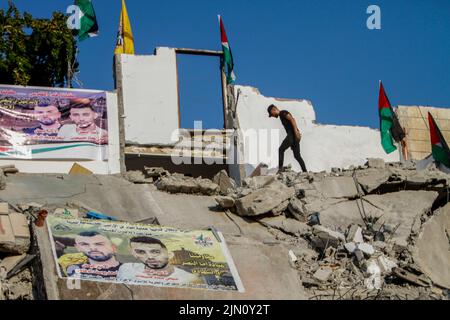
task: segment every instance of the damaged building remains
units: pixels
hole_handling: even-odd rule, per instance
[[[213,130],[180,128],[177,54],[221,56],[221,51],[158,47],[153,55],[116,55],[114,92],[0,85],[0,96],[3,102],[25,92],[34,98],[48,97],[47,108],[56,97],[74,109],[85,108],[95,113],[100,140],[74,144],[68,137],[54,137],[53,142],[40,142],[16,147],[3,143],[0,158],[0,300],[67,299],[111,300],[116,299],[226,299],[401,300],[424,299],[449,300],[450,293],[450,176],[430,158],[430,138],[423,118],[427,111],[448,122],[449,109],[400,106],[397,115],[406,132],[408,149],[386,154],[380,143],[380,132],[372,128],[319,124],[311,101],[265,97],[254,87],[223,84],[224,127]],[[287,169],[277,173],[278,147],[284,138],[281,123],[268,119],[266,109],[272,103],[293,114],[302,130],[302,150],[309,172],[302,173],[291,152],[286,153]],[[130,246],[159,245],[161,251],[167,250],[167,275],[153,274],[154,280],[138,283],[140,268],[145,269],[138,255],[129,254]],[[104,237],[115,248],[107,258],[108,268],[96,266],[96,277],[85,278],[85,264],[95,265],[96,257],[82,253],[82,245],[93,237]],[[2,136],[12,136],[10,119],[18,114],[0,103]],[[26,115],[34,109],[16,101],[16,109]],[[96,99],[95,107],[86,107],[86,99]],[[184,281],[163,278],[171,275]],[[65,119],[60,126],[71,126]]]

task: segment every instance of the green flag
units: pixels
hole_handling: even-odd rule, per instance
[[[444,165],[450,169],[450,150],[443,136],[434,119],[430,113],[428,113],[429,124],[430,130],[430,137],[432,149],[432,153],[434,160]]]
[[[382,147],[388,155],[398,149],[394,144],[394,140],[397,142],[401,142],[405,137],[405,133],[401,126],[395,113],[392,108],[389,100],[385,92],[382,82],[380,80],[379,108],[380,124],[381,139]]]
[[[234,71],[234,64],[233,57],[229,43],[221,16],[218,16],[220,25],[221,37],[222,47],[224,58],[224,62],[226,69],[227,80],[227,84],[234,84],[236,80],[236,77]]]
[[[80,9],[80,28],[78,31],[78,38],[80,42],[88,38],[97,36],[99,31],[95,11],[91,0],[76,0],[75,3]]]

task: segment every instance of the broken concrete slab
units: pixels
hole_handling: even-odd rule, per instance
[[[24,254],[21,254],[23,255],[10,256],[5,258],[0,261],[0,270],[2,269],[7,272],[5,273],[7,274],[23,260],[28,255]]]
[[[237,213],[242,216],[255,216],[264,214],[269,212],[287,200],[291,198],[296,194],[294,188],[290,188],[286,187],[283,183],[276,181],[265,187],[261,189],[259,189],[244,197],[239,199],[236,201]]]
[[[157,181],[156,185],[159,190],[165,191],[171,193],[201,194],[208,195],[215,195],[219,193],[219,186],[208,179],[204,179],[200,178],[195,179],[191,177],[187,177],[179,174],[175,174],[170,176],[164,177]]]
[[[384,160],[379,158],[369,158],[367,163],[366,165],[370,168],[381,169],[385,169],[386,165]]]
[[[417,240],[413,253],[414,260],[423,272],[435,283],[440,286],[450,289],[450,210],[450,204],[448,204],[444,207],[439,209],[436,214],[430,220],[426,222]]]
[[[329,278],[331,275],[333,271],[330,267],[324,266],[325,267],[321,267],[314,273],[313,277],[317,280],[321,281],[322,282],[326,282]]]
[[[388,181],[392,174],[392,172],[388,169],[379,169],[369,168],[371,169],[357,171],[356,177],[358,182],[362,188],[367,194],[375,190]]]
[[[310,232],[310,227],[304,223],[298,221],[294,219],[287,218],[283,216],[279,216],[275,217],[268,217],[257,220],[265,226],[277,229],[289,234],[301,236],[302,235]]]
[[[364,241],[363,235],[362,232],[363,231],[361,227],[359,225],[353,224],[352,224],[348,230],[348,232],[346,237],[346,241],[348,242],[359,243],[363,243]]]
[[[353,198],[357,197],[358,193],[355,183],[352,177],[342,176],[338,177],[326,177],[319,182],[315,182],[313,183],[317,191],[321,193],[323,197],[328,198]]]
[[[289,205],[289,200],[286,200],[283,202],[273,209],[272,209],[271,213],[275,216],[282,215],[287,209]]]
[[[290,200],[290,201],[287,209],[294,218],[300,221],[306,221],[307,217],[306,210],[302,201],[296,198],[294,198]]]
[[[266,187],[267,186],[272,183],[276,180],[276,176],[272,175],[270,176],[258,176],[251,178],[247,178],[243,180],[243,186],[251,189],[255,190]]]
[[[399,225],[399,227],[391,239],[399,245],[406,246],[415,219],[431,209],[434,202],[438,198],[438,193],[433,191],[401,191],[382,195],[370,195],[363,197],[364,201],[364,210],[368,216],[373,217],[381,218],[383,223],[395,226]],[[362,217],[363,213],[361,204],[356,201],[344,201],[331,206],[327,209],[320,212],[320,219],[322,224],[326,227],[334,227],[344,229],[351,224],[363,224],[364,222]]]
[[[224,209],[230,209],[234,207],[235,205],[235,199],[231,197],[222,196],[218,196],[214,198],[216,199],[215,200],[220,207]]]
[[[6,188],[7,182],[6,177],[3,170],[0,169],[0,190],[5,190]]]
[[[233,179],[229,177],[228,173],[224,170],[221,171],[215,175],[212,181],[219,186],[220,192],[222,195],[228,194],[233,192],[237,185]]]
[[[392,237],[396,244],[402,246],[406,246],[411,232],[411,230],[416,218],[421,216],[425,213],[430,211],[434,202],[438,197],[438,193],[433,191],[402,191],[381,195],[371,195],[364,197],[365,202],[369,203],[382,212],[382,219],[384,223],[395,226],[399,225],[395,233]]]
[[[373,246],[367,243],[358,243],[357,245],[356,243],[356,248],[364,253],[364,255],[369,257],[373,255],[375,252]]]
[[[169,174],[169,172],[163,168],[161,167],[144,167],[144,170],[147,177],[153,178],[154,181],[160,178],[161,177],[168,176]]]
[[[313,225],[313,233],[317,238],[314,244],[314,246],[318,247],[323,249],[327,247],[337,247],[343,242],[345,242],[345,238],[343,234],[339,232],[331,230],[323,226],[319,225],[315,225],[314,227]]]
[[[134,171],[130,171],[126,172],[125,177],[127,180],[133,183],[139,184],[143,184],[152,183],[153,181],[153,179],[147,179],[143,172],[141,171],[136,171],[138,170]]]

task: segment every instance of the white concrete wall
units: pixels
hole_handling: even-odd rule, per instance
[[[244,136],[250,137],[256,134],[258,140],[256,146],[250,143],[251,137],[243,142],[244,155],[240,155],[240,159],[244,164],[247,177],[262,162],[268,164],[270,169],[278,168],[278,149],[286,134],[284,129],[279,119],[269,118],[267,112],[267,107],[271,104],[277,105],[281,110],[285,109],[293,115],[303,135],[301,146],[301,152],[308,170],[316,172],[324,171],[330,171],[332,167],[346,168],[352,165],[363,165],[370,158],[381,158],[388,162],[399,161],[401,157],[397,151],[387,156],[381,146],[379,131],[365,127],[338,126],[332,125],[321,125],[315,123],[316,116],[311,102],[304,100],[294,100],[270,98],[262,96],[256,88],[237,86],[235,92],[240,91],[237,109],[237,114],[240,126]],[[285,166],[291,164],[294,170],[301,171],[300,167],[293,157],[292,151],[288,150],[285,154]]]
[[[125,139],[127,143],[138,144],[144,144],[167,145],[173,144],[171,137],[173,131],[179,128],[178,88],[176,54],[174,49],[166,48],[157,48],[156,55],[146,56],[122,55],[120,57],[122,78],[123,100],[125,119]]]
[[[96,174],[115,174],[120,173],[120,150],[119,127],[118,109],[117,100],[117,94],[112,92],[106,92],[108,112],[109,153],[107,161],[89,161],[63,160],[56,161],[38,160],[13,160],[5,159],[0,160],[0,166],[9,165],[14,165],[18,168],[20,172],[27,173],[68,173],[74,164],[77,163],[87,168]]]

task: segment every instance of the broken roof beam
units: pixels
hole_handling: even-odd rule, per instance
[[[189,54],[193,55],[210,56],[223,56],[223,51],[208,50],[200,49],[179,48],[178,48],[175,48],[175,52],[178,54]]]

